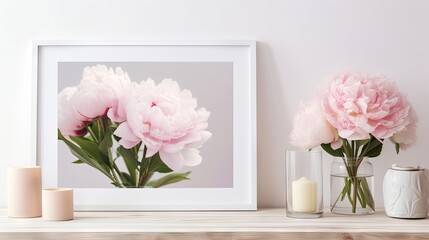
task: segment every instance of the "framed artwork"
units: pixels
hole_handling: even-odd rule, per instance
[[[256,210],[256,43],[251,41],[79,41],[52,40],[33,42],[33,153],[33,163],[42,167],[42,188],[74,188],[75,209],[83,211],[195,210]]]

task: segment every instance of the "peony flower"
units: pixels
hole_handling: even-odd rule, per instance
[[[377,76],[368,76],[358,73],[344,73],[335,75],[331,79],[328,88],[322,102],[323,111],[327,119],[338,131],[339,137],[351,140],[370,139],[370,134],[379,139],[392,137],[396,133],[402,131],[408,125],[408,121],[410,106],[404,96],[400,93],[395,85],[385,77]]]
[[[111,68],[108,68],[104,65],[97,65],[92,67],[86,67],[83,73],[83,77],[79,85],[78,85],[76,93],[71,97],[70,102],[71,107],[77,114],[82,121],[91,121],[98,117],[106,115],[109,110],[109,115],[112,120],[119,122],[126,120],[117,114],[118,108],[118,102],[123,93],[123,89],[131,82],[127,74],[118,67],[115,71]]]
[[[183,165],[190,166],[197,166],[202,160],[198,148],[211,137],[211,133],[205,130],[208,126],[207,121],[210,113],[203,108],[196,110],[197,105],[197,101],[188,90],[180,90],[178,83],[169,79],[163,80],[159,85],[155,85],[153,80],[149,79],[134,87],[135,91],[120,98],[119,105],[119,109],[123,108],[126,117],[126,121],[120,124],[114,134],[121,138],[119,144],[128,149],[133,147],[141,141],[147,148],[147,153],[146,157],[150,157],[159,152],[160,157],[165,164],[173,170],[179,170]]]
[[[408,125],[401,131],[396,133],[390,138],[392,142],[397,143],[400,145],[400,149],[405,150],[412,146],[416,141],[417,139],[416,129],[418,120],[417,116],[414,110],[411,108],[410,110],[409,119],[407,119]]]
[[[58,98],[58,127],[64,136],[82,136],[86,134],[86,123],[80,119],[72,109],[70,105],[70,98],[76,93],[77,89],[76,87],[66,87],[59,93]]]
[[[310,149],[315,147],[323,143],[330,143],[335,142],[338,138],[337,132],[335,128],[326,120],[322,111],[320,100],[314,100],[309,103],[301,103],[299,112],[295,116],[293,124],[293,129],[289,137],[290,139],[290,143],[295,146],[304,149]]]
[[[134,100],[139,98],[144,95],[144,92],[142,87],[138,84],[135,82],[130,82],[130,83],[123,87],[123,89],[119,95],[118,96],[118,101],[108,110],[107,115],[112,121],[120,123],[126,121],[126,116],[125,107],[128,103],[130,100]],[[146,91],[148,90],[147,88]]]

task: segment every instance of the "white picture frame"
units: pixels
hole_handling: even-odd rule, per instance
[[[256,179],[256,157],[256,41],[87,41],[65,40],[39,40],[33,42],[33,86],[32,109],[33,113],[32,124],[32,164],[42,166],[42,188],[58,187],[57,157],[57,102],[57,63],[61,61],[152,61],[157,62],[168,61],[185,62],[189,61],[198,62],[233,62],[233,69],[233,182],[233,188],[180,188],[136,189],[80,188],[74,190],[75,211],[120,211],[221,210],[257,210]]]

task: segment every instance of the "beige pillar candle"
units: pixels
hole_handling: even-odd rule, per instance
[[[292,183],[292,201],[293,211],[298,212],[315,212],[317,208],[317,191],[316,182],[310,180],[305,177],[302,177]]]
[[[26,167],[20,167],[8,168],[7,173],[7,194],[8,216],[11,217],[21,218],[40,217],[42,212],[41,209],[41,168],[38,166],[28,166]]]
[[[71,220],[73,219],[74,208],[73,205],[73,189],[69,188],[51,188],[43,190],[43,219],[46,220],[58,221]]]

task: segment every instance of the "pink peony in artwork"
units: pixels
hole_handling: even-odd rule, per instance
[[[70,98],[76,93],[77,89],[76,87],[65,87],[58,95],[58,127],[61,131],[63,135],[67,136],[71,135],[72,136],[81,136],[87,133],[86,129],[86,125],[84,121],[80,118],[72,108],[70,104]]]
[[[122,139],[118,143],[128,149],[133,147],[141,142],[147,147],[147,157],[151,157],[158,152],[161,158],[167,166],[174,170],[180,169],[183,165],[190,166],[198,165],[202,160],[198,150],[211,136],[211,132],[205,131],[210,113],[203,108],[197,109],[197,101],[188,90],[180,90],[179,84],[173,80],[167,79],[163,80],[160,84],[156,85],[151,78],[137,86],[140,90],[141,94],[137,97],[125,98],[122,99],[127,102],[124,111],[127,120],[120,124],[114,134]]]
[[[114,70],[104,65],[97,65],[90,67],[86,67],[83,72],[83,77],[79,85],[77,86],[77,90],[70,99],[70,104],[72,108],[80,118],[85,121],[91,121],[96,118],[105,115],[110,108],[116,109],[119,99],[124,93],[124,88],[131,82],[127,74],[119,67]]]
[[[76,163],[85,163],[97,169],[109,178],[116,187],[159,187],[187,179],[190,172],[182,173],[171,173],[157,180],[150,180],[154,172],[167,173],[179,170],[184,166],[195,166],[201,163],[202,159],[199,149],[212,135],[207,129],[210,113],[204,108],[198,108],[197,101],[187,89],[181,89],[178,83],[170,79],[166,79],[157,84],[151,79],[137,83],[131,81],[127,73],[120,68],[112,69],[102,64],[84,68],[82,80],[78,86],[65,88],[58,95],[58,136],[70,149],[73,154],[79,159]],[[116,161],[122,158],[127,168],[127,172],[118,168]],[[119,146],[114,146],[113,141],[118,142]]]

